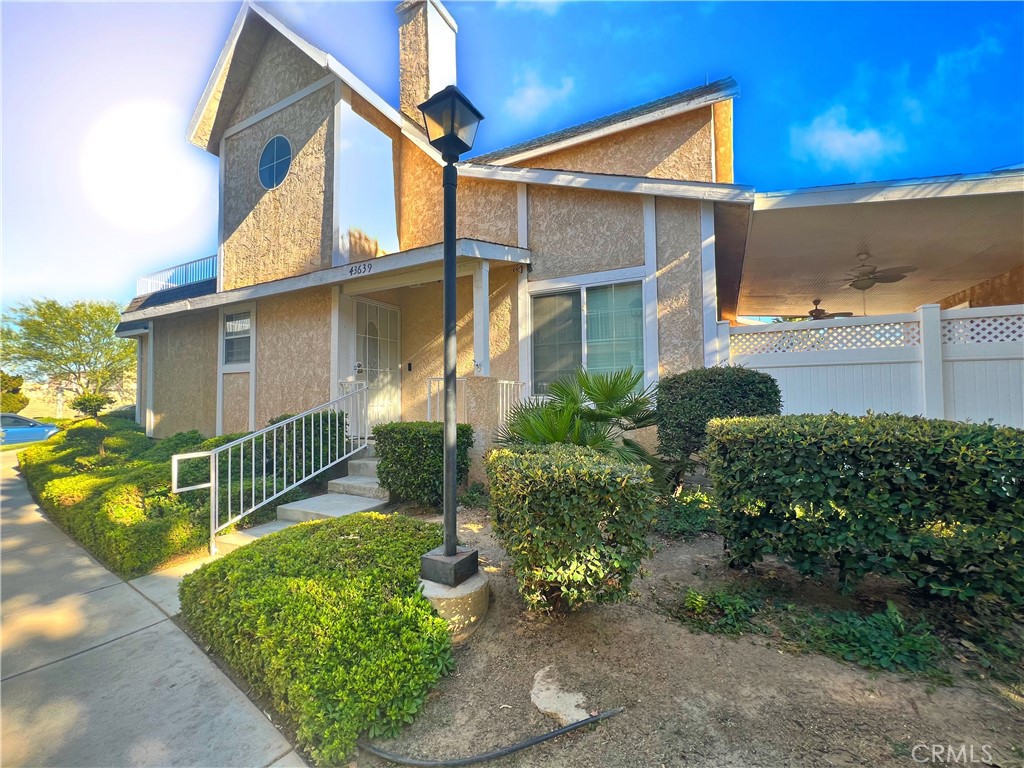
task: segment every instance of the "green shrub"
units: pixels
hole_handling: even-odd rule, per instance
[[[690,539],[704,532],[717,532],[718,516],[714,500],[701,489],[678,489],[675,494],[663,500],[658,511],[654,529],[658,533],[673,538]]]
[[[781,392],[775,379],[769,374],[747,368],[724,366],[720,367],[694,369],[675,375],[662,378],[657,385],[656,419],[658,428],[659,450],[663,456],[684,468],[689,464],[691,455],[700,451],[706,441],[706,427],[709,420],[728,417],[774,415],[781,413]]]
[[[980,600],[1018,608],[1024,604],[1024,432],[1015,429],[893,415],[856,417],[833,414],[720,420],[709,423],[708,465],[722,519],[721,530],[734,563],[749,563],[774,553],[804,574],[820,577],[829,567],[836,567],[841,585],[851,587],[867,573],[901,577],[933,594],[969,602]]]
[[[225,659],[261,695],[269,697],[294,729],[300,746],[308,750],[318,764],[343,764],[360,732],[392,736],[420,710],[430,689],[452,666],[449,631],[418,589],[419,557],[442,542],[439,526],[397,515],[385,516],[370,513],[296,526],[243,547],[185,577],[180,588],[182,615],[203,643]]]
[[[24,383],[23,377],[9,375],[0,371],[0,412],[14,414],[18,413],[27,406],[29,399],[21,390]]]
[[[77,396],[71,401],[70,405],[74,410],[86,415],[94,418],[108,405],[114,402],[113,398],[107,395],[98,393],[84,393]]]
[[[656,503],[652,480],[646,466],[616,461],[591,449],[557,444],[543,449],[497,449],[488,453],[487,464],[496,532],[511,559],[521,593],[531,608],[545,610],[573,610],[588,604],[625,599],[643,558],[651,552],[645,539],[655,517]]]
[[[439,422],[395,422],[376,425],[373,430],[379,462],[377,469],[380,486],[398,499],[416,502],[426,506],[440,506],[443,498],[443,424]],[[458,424],[457,429],[456,458],[457,484],[461,485],[467,480],[470,463],[469,450],[473,444],[473,431],[469,424]]]

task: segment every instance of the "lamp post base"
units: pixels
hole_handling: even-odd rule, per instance
[[[423,580],[432,582],[449,587],[455,587],[475,575],[478,571],[478,550],[458,547],[455,556],[445,556],[443,545],[421,556],[421,568],[420,575]]]
[[[440,617],[447,622],[454,644],[460,644],[481,626],[488,612],[490,595],[488,580],[484,572],[478,572],[456,587],[445,586],[432,581],[421,579],[423,594],[431,603]]]

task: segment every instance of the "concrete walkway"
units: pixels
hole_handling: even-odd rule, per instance
[[[305,764],[271,722],[168,617],[177,611],[176,586],[181,574],[145,577],[129,584],[101,566],[78,545],[42,515],[14,466],[15,454],[3,451],[0,456],[0,695],[2,699],[2,749],[0,763],[7,766],[225,766],[288,768]],[[156,590],[161,599],[154,601],[142,594]],[[192,570],[203,561],[196,561],[179,570]]]

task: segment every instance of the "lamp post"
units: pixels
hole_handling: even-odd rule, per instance
[[[428,553],[421,558],[421,578],[451,587],[456,586],[477,573],[478,561],[476,550],[457,549],[456,492],[456,412],[456,255],[455,250],[457,170],[454,164],[461,155],[472,148],[478,126],[483,116],[457,87],[450,85],[419,105],[430,144],[440,151],[445,165],[443,169],[444,219],[443,273],[444,388],[443,547]]]

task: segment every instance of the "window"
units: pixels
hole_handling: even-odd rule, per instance
[[[251,357],[251,315],[249,311],[224,315],[224,364],[249,364]]]
[[[534,394],[546,395],[550,382],[566,376],[581,367],[593,372],[611,372],[628,368],[644,371],[644,315],[641,283],[635,282],[595,287],[586,287],[569,291],[535,296],[533,300],[533,376]]]
[[[274,189],[282,184],[289,170],[292,157],[291,146],[285,137],[279,135],[270,139],[260,156],[258,172],[260,182],[265,189]]]
[[[4,414],[0,419],[0,426],[7,427],[22,427],[31,426],[33,423],[26,419],[14,415]]]

